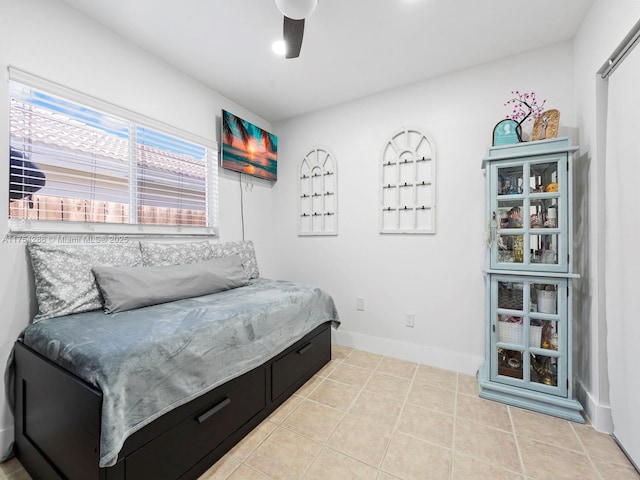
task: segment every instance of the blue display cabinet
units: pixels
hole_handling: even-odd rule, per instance
[[[485,273],[486,309],[485,363],[478,373],[479,393],[481,397],[583,423],[582,406],[573,396],[572,373],[572,280],[580,277],[572,271],[571,247],[572,243],[572,199],[571,170],[573,153],[579,148],[571,145],[569,137],[521,143],[490,148],[482,164],[486,178],[487,251]]]

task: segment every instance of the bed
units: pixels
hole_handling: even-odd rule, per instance
[[[318,288],[291,282],[267,280],[248,273],[245,284],[213,293],[104,314],[101,308],[39,319],[24,330],[14,347],[15,425],[15,453],[34,479],[196,479],[325,365],[331,359],[331,326],[338,327],[338,318],[332,298]],[[38,289],[38,258],[31,254]],[[101,302],[106,309],[109,298],[105,295]],[[176,264],[164,254],[164,262]],[[84,263],[93,265],[96,258]]]

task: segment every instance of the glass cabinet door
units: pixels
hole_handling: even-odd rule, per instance
[[[510,275],[494,275],[491,281],[491,306],[492,324],[491,347],[492,351],[491,366],[491,380],[563,396],[567,393],[566,368],[567,330],[566,326],[567,304],[567,280],[544,277],[526,277]]]
[[[551,156],[529,157],[525,160],[513,160],[492,164],[490,172],[489,193],[489,203],[491,207],[492,238],[491,253],[491,269],[529,270],[557,272],[566,271],[568,263],[567,250],[568,245],[567,204],[567,160],[565,155]]]

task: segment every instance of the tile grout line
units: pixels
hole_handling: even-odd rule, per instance
[[[321,443],[318,451],[299,477],[299,480],[303,479],[319,456],[326,444],[326,441]],[[289,416],[289,414],[282,422],[280,425],[285,429],[289,431],[300,435],[305,438],[309,438],[304,435],[294,431],[290,429],[283,425],[285,421]],[[330,374],[325,376],[321,383],[328,379],[331,374],[336,369],[334,367]],[[339,364],[340,365],[342,364],[345,358],[349,356],[351,353],[350,351],[344,358],[340,359]],[[339,426],[342,421],[342,418],[338,424]],[[317,387],[312,390],[314,391],[319,387]],[[330,361],[334,361],[332,357]],[[333,433],[328,436],[330,438]],[[309,397],[305,397],[305,401],[306,399]],[[332,355],[333,358],[333,352]]]
[[[384,471],[382,467],[386,458],[391,443],[393,439],[398,431],[400,420],[405,410],[408,400],[409,395],[412,390],[419,366],[417,363],[411,379],[389,375],[398,378],[402,378],[409,381],[409,386],[406,391],[404,396],[400,410],[397,418],[391,430],[391,436],[382,456],[379,468],[378,477],[380,476],[380,473],[389,473]],[[382,363],[382,358],[381,360],[376,368]],[[385,374],[384,372],[380,372],[381,374]]]
[[[360,394],[359,391],[358,393],[347,410],[345,411],[341,411],[332,407],[325,405],[320,402],[317,402],[307,397],[306,401],[307,400],[332,409],[338,411],[342,412],[342,417],[336,425],[328,436],[327,439],[320,443],[320,448],[317,453],[302,474],[300,480],[304,479],[307,474],[324,449],[329,449],[337,452],[338,451],[333,449],[327,444],[328,440],[332,437],[335,432],[340,424],[342,423],[348,412]],[[356,349],[352,349],[344,358],[342,358],[339,365],[344,364],[344,360]],[[343,455],[347,455],[342,452],[338,452]],[[329,379],[329,375],[324,379]],[[363,385],[360,391],[365,387]],[[283,428],[288,428],[283,425]],[[350,459],[354,457],[349,456]],[[305,438],[309,438],[306,435]],[[351,365],[347,363],[346,365]],[[342,383],[341,381],[337,383]],[[298,431],[294,433],[299,433]],[[301,435],[305,436],[302,433]],[[336,370],[335,369],[331,373]],[[337,380],[332,380],[335,381]],[[347,385],[349,384],[344,384]],[[353,459],[356,460],[358,459]]]
[[[452,432],[451,452],[450,469],[450,480],[454,480],[454,476],[455,442],[456,436],[457,414],[458,403],[459,385],[459,373],[456,373],[456,383],[454,405]]]
[[[519,443],[517,433],[516,435],[515,423],[512,415],[511,406],[507,406],[507,410],[511,424],[512,434],[514,438],[517,453],[521,468],[521,472],[523,476],[523,480],[528,480],[528,477],[523,458],[522,452]]]
[[[379,368],[385,358],[389,358],[396,359],[393,357],[389,357],[384,355],[380,355],[380,358],[376,364],[371,370],[369,377],[362,387],[362,388],[354,402],[355,403],[361,394],[366,391],[366,386],[369,384],[375,373],[378,373],[382,375],[386,375],[396,379],[409,380],[410,383],[408,388],[397,418],[391,430],[391,435],[382,455],[378,465],[374,467],[376,470],[376,479],[380,478],[381,474],[386,473],[382,468],[386,455],[397,425],[404,409],[404,406],[410,390],[412,380],[385,372],[379,370]],[[384,398],[391,398],[395,399],[398,397],[393,397],[389,395],[382,394],[372,391],[368,391],[375,395],[379,395]],[[367,465],[371,465],[366,462],[353,458],[356,460]],[[364,420],[370,423],[373,423],[368,420]],[[416,365],[416,372],[417,370],[417,363]],[[413,376],[415,376],[415,370]]]
[[[338,423],[329,437],[327,441],[330,440],[337,429],[351,412],[353,406],[364,391],[366,386],[369,382],[376,371],[381,362],[383,357],[382,356],[374,368],[360,367],[361,366],[351,364],[347,362],[346,365],[362,368],[371,371],[366,381],[359,387],[359,391],[352,401],[347,410],[343,411],[343,417]],[[375,469],[378,477],[380,471],[380,465],[376,466],[355,457],[329,445],[325,441],[323,446],[333,451],[365,465],[370,466]],[[331,379],[327,376],[326,378],[346,386],[354,387],[355,386],[333,379]],[[340,362],[343,363],[353,351],[357,350],[352,348],[352,351]],[[363,419],[362,420],[372,423],[373,422]],[[359,418],[357,415],[353,415]]]
[[[264,472],[247,464],[245,464],[243,463],[244,466],[252,471],[253,471],[264,477],[269,480],[275,480],[269,475],[268,475]]]
[[[264,476],[271,480],[273,479],[269,475],[262,471],[252,466],[246,462],[253,453],[277,430],[281,425],[281,423],[273,422],[276,426],[252,449],[234,470],[234,472],[238,469],[241,464],[248,468],[259,473]],[[264,421],[251,431],[253,432],[264,422],[270,421],[268,416]],[[296,407],[291,413],[297,409]],[[227,478],[229,478],[230,474]]]
[[[369,377],[354,400],[352,404],[353,405],[365,390],[366,385],[370,382],[372,377],[375,372],[384,373],[378,371],[379,366],[381,365],[385,357],[383,354],[373,369]],[[382,465],[384,461],[388,448],[392,438],[390,438],[387,444],[381,457],[379,463],[376,467],[377,473],[376,478],[379,477],[382,470]],[[392,430],[391,437],[393,436],[393,428]]]
[[[593,469],[600,480],[603,480],[603,478],[595,464],[591,456],[582,439],[575,429],[571,422],[569,422],[569,425],[574,434],[577,438],[582,448],[584,453]]]
[[[243,462],[238,460],[231,456],[230,458],[237,461],[237,465],[234,467],[232,469],[229,473],[229,474],[224,477],[224,480],[225,480],[231,477],[236,470],[242,465],[243,465]],[[221,458],[216,463],[223,459],[227,454]],[[203,479],[208,480],[208,478]],[[204,472],[206,473],[208,470]]]
[[[371,371],[366,381],[360,386],[358,392],[346,410],[342,411],[326,405],[320,402],[316,402],[312,399],[309,400],[327,407],[339,411],[343,414],[341,419],[328,437],[327,440],[322,443],[322,447],[332,451],[358,462],[376,469],[378,475],[379,473],[379,468],[333,447],[327,443],[331,438],[335,432],[345,419],[362,393],[364,392],[367,385],[380,362],[372,369],[344,362],[355,349],[352,349],[339,363],[355,367]],[[330,378],[328,376],[324,378],[346,386],[355,387],[355,385],[348,384],[335,379]],[[317,455],[304,472],[302,479],[307,474],[309,469],[323,449],[321,448]]]
[[[372,371],[367,379],[360,387],[360,389],[349,406],[349,409],[343,412],[342,420],[340,420],[327,440],[328,441],[333,435],[345,418],[351,413],[351,409],[366,389],[367,384],[370,382],[373,375],[377,370],[378,366],[382,360],[382,356],[377,364],[372,368],[352,364],[348,362],[345,364],[350,366]],[[380,466],[382,465],[375,466],[329,445],[325,442],[326,448],[338,453],[358,462],[376,469],[376,479],[380,474]],[[343,359],[346,360],[352,352],[357,351],[356,349],[352,349],[352,351]],[[338,382],[344,385],[349,385],[343,382]],[[368,420],[364,420],[369,423]],[[361,418],[356,415],[356,417]]]
[[[404,410],[409,393],[418,369],[418,364],[414,362],[408,362],[416,365],[411,379],[383,372],[378,369],[385,358],[396,359],[393,357],[388,357],[383,355],[373,368],[360,367],[357,365],[346,363],[348,365],[372,370],[366,382],[364,382],[356,396],[345,413],[343,418],[336,428],[336,430],[342,421],[343,421],[347,414],[351,413],[351,409],[362,393],[366,391],[366,387],[371,380],[375,372],[404,380],[408,380],[410,383],[404,398],[402,407],[391,431],[391,437],[380,460],[380,464],[376,466],[354,457],[336,449],[325,443],[327,448],[350,458],[363,464],[371,466],[377,470],[377,478],[382,473],[387,473],[382,470],[382,464],[387,453],[389,446],[397,427],[401,415]],[[364,419],[354,414],[352,414],[368,423],[376,424],[369,420]],[[386,395],[378,394],[384,398],[397,398]],[[333,379],[332,380],[344,385],[353,386]],[[376,392],[369,392],[373,394],[377,394]],[[345,359],[351,354],[350,352]]]

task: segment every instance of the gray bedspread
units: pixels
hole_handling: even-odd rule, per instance
[[[100,447],[100,467],[113,466],[127,437],[163,414],[256,367],[284,350],[320,324],[331,320],[337,328],[338,316],[332,297],[318,288],[290,282],[258,279],[243,287],[215,294],[107,315],[100,310],[45,320],[28,326],[23,333],[23,341],[27,345],[101,390],[103,395]]]

